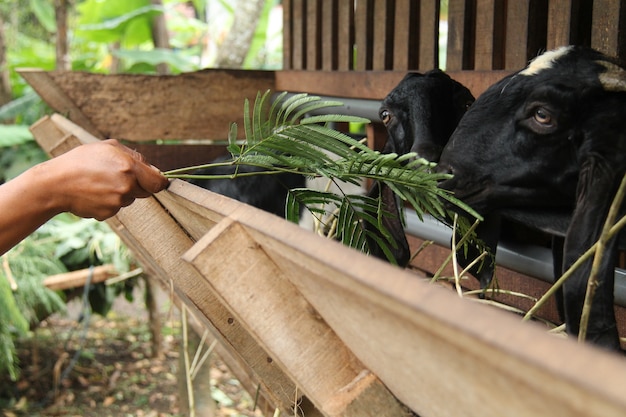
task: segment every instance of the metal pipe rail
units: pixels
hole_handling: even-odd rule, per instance
[[[553,270],[553,259],[551,249],[504,240],[499,242],[496,254],[496,264],[523,274],[537,278],[549,283],[554,283]],[[430,240],[442,246],[449,247],[452,234],[449,227],[426,215],[423,223],[412,209],[405,210],[407,233],[421,239]],[[378,120],[378,112],[381,102],[380,100],[373,100],[326,96],[319,96],[324,100],[342,101],[342,106],[320,109],[314,114],[343,114],[363,117],[373,121]],[[615,274],[615,303],[626,308],[626,270],[616,267]],[[292,96],[297,93],[287,93],[284,98]]]

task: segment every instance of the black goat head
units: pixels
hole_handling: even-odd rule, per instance
[[[498,82],[481,95],[464,117],[443,151],[438,169],[454,174],[453,178],[441,184],[482,214],[512,210],[532,212],[555,211],[571,213],[564,246],[563,269],[567,268],[597,240],[615,192],[626,170],[626,75],[624,69],[613,60],[589,48],[570,46],[545,53],[534,60],[524,69]],[[613,286],[616,244],[614,238],[609,245],[610,250],[603,263],[601,277],[592,308],[588,337],[594,343],[614,349],[619,347],[613,308]],[[591,263],[587,261],[564,286],[565,320],[569,334],[578,334],[580,319]]]
[[[436,163],[443,148],[463,115],[474,100],[470,90],[440,70],[436,69],[425,73],[409,73],[401,81],[387,96],[382,103],[378,113],[388,132],[388,138],[382,153],[390,153],[405,154],[413,151],[419,157]],[[388,186],[381,182],[374,184],[368,196],[382,198],[382,209],[393,215],[383,217],[383,225],[392,235],[397,245],[391,249],[396,262],[404,267],[410,260],[410,251],[401,221],[399,203],[396,196]],[[373,239],[368,239],[371,254],[381,258],[385,257],[377,243]],[[370,225],[365,225],[372,232],[378,234]]]
[[[382,152],[403,154],[414,152],[420,157],[432,162],[437,162],[443,148],[463,115],[474,101],[474,97],[466,87],[451,78],[441,70],[436,69],[425,73],[409,73],[401,81],[384,99],[379,110],[379,115],[388,132],[388,140]]]

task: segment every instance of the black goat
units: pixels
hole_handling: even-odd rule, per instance
[[[442,150],[461,118],[475,99],[468,89],[437,68],[425,73],[409,73],[401,81],[384,99],[379,110],[380,119],[386,127],[389,137],[381,152],[403,154],[415,151],[418,156],[432,162],[437,162]],[[395,215],[391,217],[383,217],[383,225],[395,238],[397,246],[391,250],[396,261],[400,265],[404,266],[410,261],[410,251],[401,222],[397,198],[391,189],[382,183],[375,183],[369,193],[371,197],[381,196],[384,210]],[[373,240],[369,240],[370,254],[384,259],[383,251]],[[377,233],[370,225],[366,225],[372,233]]]
[[[240,201],[285,218],[285,208],[288,191],[292,189],[305,187],[306,179],[303,175],[290,173],[279,173],[281,174],[244,176],[230,179],[193,179],[188,182],[206,189]],[[236,170],[241,173],[259,172],[264,170],[261,168],[245,165],[236,166],[231,165],[227,166],[218,166],[195,171],[193,175],[233,175]],[[214,162],[223,161],[227,158],[218,158]]]
[[[626,71],[615,60],[588,48],[571,46],[544,53],[522,70],[498,82],[481,95],[460,122],[441,156],[437,169],[454,174],[453,178],[440,184],[482,214],[524,217],[526,221],[540,228],[562,232],[567,224],[561,269],[566,270],[599,238],[609,207],[626,169]],[[600,280],[594,297],[586,338],[593,343],[611,349],[620,348],[613,306],[614,272],[617,255],[617,238],[609,241],[601,267]],[[591,266],[588,260],[565,284],[563,289],[565,321],[568,333],[577,335]]]

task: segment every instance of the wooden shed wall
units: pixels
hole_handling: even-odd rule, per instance
[[[439,55],[441,44],[446,46],[446,69],[450,71],[471,70],[514,70],[523,67],[527,61],[544,50],[567,44],[579,44],[593,47],[613,56],[623,56],[626,50],[624,28],[626,24],[625,3],[612,0],[449,0],[447,10],[443,9],[440,1],[425,0],[284,0],[284,49],[283,70],[388,71],[428,70],[440,66]],[[448,36],[440,41],[439,28],[443,21],[447,22]]]

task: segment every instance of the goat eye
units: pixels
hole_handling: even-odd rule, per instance
[[[543,125],[551,125],[552,123],[552,115],[545,108],[539,107],[534,112],[534,120]]]
[[[391,118],[391,113],[387,110],[382,110],[379,115],[380,118],[383,123],[383,124],[387,125],[390,122]]]

